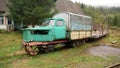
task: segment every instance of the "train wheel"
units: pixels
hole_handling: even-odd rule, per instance
[[[50,52],[54,51],[55,45],[50,45],[48,46],[50,51]]]
[[[34,56],[38,54],[37,46],[25,46],[25,51],[30,55]]]
[[[72,47],[72,43],[70,42],[66,43],[64,43],[65,45],[65,47],[71,48]]]
[[[73,42],[72,45],[72,47],[78,47],[77,42]]]
[[[44,48],[43,50],[45,53],[49,53],[50,51],[51,50],[47,47],[48,48]]]
[[[55,45],[47,45],[43,47],[39,47],[38,45],[39,52],[48,53],[54,51],[54,49]]]
[[[39,52],[44,52],[44,51],[43,47],[39,47],[38,45],[38,48]]]
[[[80,42],[79,40],[79,46],[83,45],[82,44],[81,40]]]
[[[85,44],[87,42],[84,40],[82,40],[82,44]]]
[[[76,46],[80,46],[80,42],[78,41],[74,42],[76,43]]]

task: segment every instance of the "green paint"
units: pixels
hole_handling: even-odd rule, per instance
[[[29,28],[23,29],[23,37],[24,41],[28,42],[32,40],[36,41],[37,42],[50,41],[62,39],[66,38],[66,27],[65,23],[63,19],[54,19],[50,18],[45,20],[54,20],[54,23],[53,21],[52,25],[37,27],[39,28]],[[58,25],[57,25],[59,20],[60,23],[61,22],[58,27]]]

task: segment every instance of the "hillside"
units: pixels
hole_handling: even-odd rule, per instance
[[[86,15],[92,16],[93,20],[93,23],[99,23],[104,24],[108,24],[112,27],[120,27],[120,7],[110,7],[112,8],[104,7],[96,7],[88,6],[84,4],[76,3],[79,5]]]

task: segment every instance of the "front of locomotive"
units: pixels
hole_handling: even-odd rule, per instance
[[[26,29],[23,29],[23,40],[24,42],[31,42],[31,41],[34,41],[34,42],[47,42],[47,41],[53,41],[54,40],[54,33],[53,32],[54,32],[54,20],[47,21],[46,23],[43,24],[42,26],[39,27],[34,27],[34,28],[26,28]],[[50,22],[50,21],[52,21]]]

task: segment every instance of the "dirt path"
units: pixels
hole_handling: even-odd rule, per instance
[[[108,46],[95,46],[97,47],[92,47],[88,49],[90,54],[97,56],[103,56],[101,57],[107,56],[120,55],[120,49],[118,48],[116,48]]]

